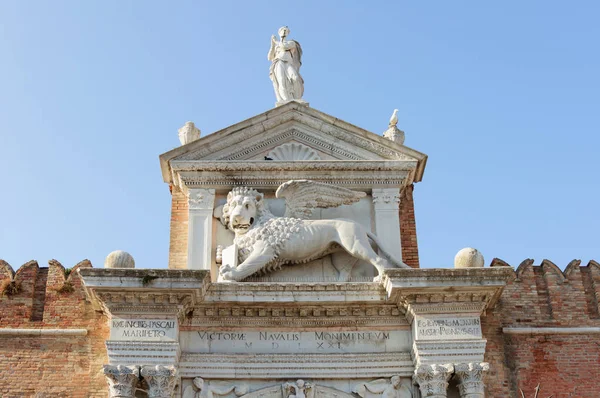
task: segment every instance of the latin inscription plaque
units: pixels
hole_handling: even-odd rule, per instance
[[[110,340],[139,341],[177,341],[178,335],[178,322],[174,319],[152,319],[112,318],[110,322]]]
[[[182,332],[180,341],[183,350],[187,352],[210,353],[348,353],[377,352],[403,352],[410,351],[411,343],[411,334],[409,330],[381,331],[244,331],[229,331],[199,330]]]
[[[416,340],[451,340],[474,339],[481,339],[482,337],[480,316],[458,316],[454,317],[444,316],[416,316],[413,325]]]

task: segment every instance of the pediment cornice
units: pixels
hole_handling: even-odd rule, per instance
[[[365,162],[362,167],[371,167],[375,170],[390,162],[396,162],[401,170],[411,171],[404,176],[412,181],[420,181],[428,156],[368,131],[309,107],[295,102],[291,102],[283,106],[273,109],[168,152],[160,156],[163,177],[166,182],[178,185],[181,179],[178,173],[184,170],[189,173],[193,171],[205,173],[210,169],[221,166],[217,161],[227,161],[234,164],[232,168],[241,167],[257,168],[254,164],[255,160],[271,149],[290,142],[297,142],[329,157],[327,160],[316,162],[321,170],[340,169],[340,161]],[[274,162],[273,168],[292,170],[295,166],[281,164],[287,162]],[[306,170],[300,164],[295,170]],[[331,168],[326,163],[338,163]],[[305,163],[299,161],[289,163]]]

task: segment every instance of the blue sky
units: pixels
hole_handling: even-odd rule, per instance
[[[315,108],[377,133],[384,132],[392,109],[399,108],[399,127],[406,131],[406,145],[429,155],[425,178],[415,188],[417,226],[422,267],[452,267],[455,252],[468,245],[480,249],[488,262],[496,256],[516,265],[526,258],[549,259],[562,268],[573,258],[600,260],[599,206],[600,84],[600,3],[591,1],[414,2],[318,1],[280,2],[37,1],[3,0],[0,4],[0,168],[2,179],[0,199],[0,257],[17,267],[33,258],[42,264],[54,257],[68,267],[87,257],[99,268],[110,251],[120,249],[131,252],[140,268],[162,268],[168,265],[170,194],[160,175],[158,155],[178,146],[177,128],[192,119],[205,135],[272,108],[274,100],[266,58],[270,37],[284,23],[304,49],[302,73],[305,80],[305,98]]]

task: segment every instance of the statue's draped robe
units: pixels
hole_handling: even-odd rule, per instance
[[[293,40],[275,43],[273,50],[269,53],[269,58],[272,62],[270,69],[270,77],[273,83],[278,104],[280,103],[295,99],[302,99],[304,88],[304,83],[299,71],[301,64],[302,49],[299,43]]]

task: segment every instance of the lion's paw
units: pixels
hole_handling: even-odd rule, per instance
[[[235,280],[233,276],[234,269],[235,268],[227,264],[225,264],[219,267],[219,280],[223,282],[234,282]]]

